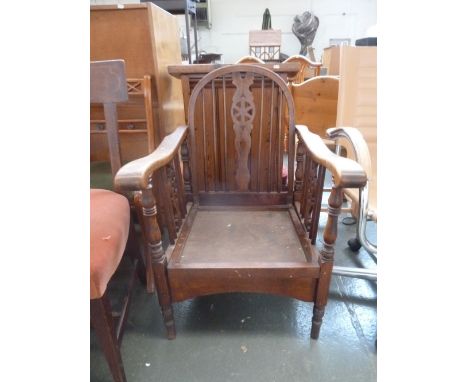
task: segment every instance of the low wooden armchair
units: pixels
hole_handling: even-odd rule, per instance
[[[175,339],[176,333],[172,308],[173,303],[204,295],[232,292],[256,292],[283,295],[314,303],[311,337],[318,338],[328,294],[334,255],[334,249],[343,188],[360,187],[366,183],[365,171],[355,162],[335,155],[327,148],[320,137],[310,132],[306,126],[295,126],[294,104],[286,83],[273,71],[254,65],[233,65],[216,69],[205,76],[194,88],[189,103],[188,126],[182,126],[166,137],[152,154],[127,164],[118,171],[114,184],[120,191],[141,191],[143,223],[156,287],[168,336]],[[164,250],[157,218],[159,207],[156,196],[158,189],[168,189],[177,233],[174,243]],[[325,169],[332,173],[334,182],[329,201],[329,214],[323,237],[323,246],[317,247],[316,242]],[[282,113],[287,113],[289,144],[286,149],[282,142],[284,127]],[[283,162],[288,168],[286,183],[282,179]],[[301,155],[296,155],[296,139],[303,150]],[[201,113],[194,112],[201,105]]]

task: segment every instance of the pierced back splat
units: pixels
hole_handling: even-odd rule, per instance
[[[233,127],[235,134],[235,146],[237,155],[236,176],[236,181],[239,191],[247,191],[249,186],[250,178],[250,172],[248,166],[248,159],[251,147],[251,133],[253,125],[253,121],[255,114],[255,106],[253,96],[250,90],[253,80],[253,73],[246,73],[244,77],[239,73],[234,73],[232,82],[237,88],[234,94],[231,110],[231,114],[233,121]]]

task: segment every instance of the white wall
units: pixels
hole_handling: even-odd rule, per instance
[[[124,4],[129,4],[140,3],[140,0],[90,0],[90,5],[105,5]]]
[[[330,38],[350,38],[353,44],[355,39],[365,37],[367,28],[377,23],[377,11],[376,6],[377,0],[211,0],[211,7],[212,29],[199,26],[199,49],[211,53],[222,53],[223,63],[233,63],[243,56],[248,54],[248,34],[250,30],[261,29],[263,12],[265,8],[269,8],[272,20],[272,28],[282,30],[282,52],[288,55],[298,54],[300,49],[300,43],[291,31],[294,16],[308,10],[313,12],[318,16],[320,23],[313,45],[315,52],[316,59],[320,61],[323,49],[329,45]],[[90,0],[91,4],[139,3],[139,0]],[[179,24],[183,35],[185,35],[185,23],[184,16],[178,16]],[[193,34],[191,40],[193,45]]]
[[[204,50],[211,53],[222,53],[223,63],[233,63],[243,56],[248,54],[248,30],[261,29],[262,17],[265,8],[269,8],[272,20],[272,28],[282,30],[282,52],[288,55],[298,54],[300,49],[300,43],[291,31],[294,16],[307,10],[313,12],[318,16],[320,23],[313,45],[317,61],[321,59],[323,48],[328,47],[330,38],[351,38],[353,44],[356,38],[365,37],[366,29],[377,23],[376,6],[376,0],[235,0],[211,0],[212,24],[212,30],[199,26],[199,50]],[[185,28],[183,17],[179,19],[181,28]]]

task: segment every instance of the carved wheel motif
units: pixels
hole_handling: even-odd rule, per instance
[[[236,102],[232,107],[232,112],[233,122],[244,125],[252,123],[255,113],[255,105],[250,102],[244,97],[242,97],[241,100]]]

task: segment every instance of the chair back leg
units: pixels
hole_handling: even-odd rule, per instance
[[[94,299],[90,300],[91,323],[95,331],[96,335],[107,361],[114,380],[116,382],[126,382],[126,379],[123,364],[117,339],[112,316],[111,305],[105,293],[104,296],[98,299]]]
[[[146,288],[147,283],[146,274],[146,270],[145,261],[141,251],[139,242],[138,237],[135,230],[134,224],[132,223],[129,228],[129,235],[128,237],[126,251],[133,260],[137,262],[137,274],[141,284]]]

